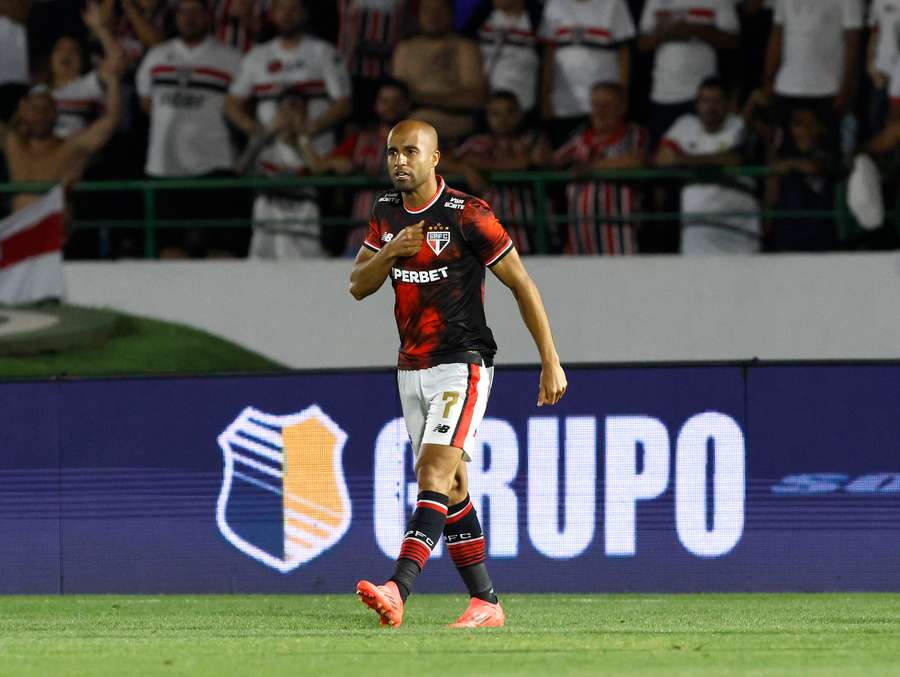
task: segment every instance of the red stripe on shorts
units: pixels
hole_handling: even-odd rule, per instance
[[[480,378],[480,366],[473,364],[469,364],[469,374],[466,395],[462,412],[452,439],[450,446],[462,449],[465,440],[469,432],[477,400],[477,388]]]

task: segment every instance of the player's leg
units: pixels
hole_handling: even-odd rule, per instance
[[[468,486],[466,465],[461,463],[454,478],[454,483],[450,493],[450,505],[444,529],[444,539],[452,560],[468,590],[470,596],[496,605],[498,601],[485,561],[485,539],[477,513],[468,493]]]
[[[467,465],[463,463],[458,467],[450,493],[450,505],[444,529],[444,538],[453,561],[470,594],[469,607],[451,627],[465,628],[502,626],[505,622],[505,616],[495,592],[485,561],[486,543],[477,513],[468,493]],[[472,429],[463,441],[467,460],[474,448],[477,429],[484,415],[493,379],[493,368],[482,368],[481,378],[476,388],[480,393],[472,413]]]
[[[405,414],[407,410],[407,395],[412,403],[412,385],[404,373],[418,375],[414,396],[427,410],[419,448],[414,444],[418,490],[416,509],[408,523],[398,560],[388,585],[396,588],[399,605],[404,603],[442,533],[449,503],[449,494],[456,471],[463,458],[462,444],[468,434],[478,395],[477,385],[481,375],[479,366],[463,364],[444,364],[414,372],[398,372],[398,381]],[[363,594],[363,601],[370,599]]]
[[[397,374],[399,395],[402,409],[414,456],[419,457],[429,405],[422,398],[421,380],[422,370],[399,370]],[[381,586],[366,580],[360,580],[357,585],[357,594],[362,602],[379,614],[381,626],[398,627],[402,622],[405,598],[394,579]]]
[[[398,559],[391,580],[396,583],[404,602],[410,593],[416,579],[424,568],[435,546],[441,537],[446,519],[450,492],[457,466],[462,462],[462,450],[451,446],[423,443],[417,459],[416,472],[418,491],[416,507],[408,523]]]

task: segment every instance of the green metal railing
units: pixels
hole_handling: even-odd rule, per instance
[[[159,228],[210,227],[222,228],[235,227],[247,228],[253,224],[251,216],[229,219],[216,218],[205,221],[166,220],[157,218],[162,192],[187,190],[242,191],[292,189],[305,187],[359,189],[385,188],[390,185],[388,181],[367,176],[274,177],[121,180],[113,181],[86,181],[76,184],[72,190],[77,193],[130,192],[142,195],[143,213],[140,219],[124,219],[76,221],[71,224],[71,229],[140,228],[143,232],[145,258],[157,257],[157,232]],[[548,227],[571,220],[566,214],[552,214],[549,209],[548,189],[554,185],[583,180],[629,181],[638,184],[656,182],[730,183],[739,177],[761,178],[770,175],[766,166],[742,166],[738,167],[687,169],[633,169],[596,172],[575,178],[571,172],[498,172],[490,175],[490,181],[498,185],[507,184],[530,185],[534,196],[534,217],[531,222],[521,224],[533,227],[535,252],[542,253],[549,251]],[[835,209],[831,210],[761,211],[750,213],[695,214],[647,212],[630,214],[625,217],[603,217],[606,222],[625,221],[634,223],[676,221],[685,218],[697,218],[754,216],[763,219],[834,219],[845,238],[855,227],[846,205],[844,181],[837,184]],[[38,193],[48,191],[54,184],[32,182],[0,183],[0,194]],[[325,227],[359,225],[356,220],[346,217],[323,217],[318,220]],[[450,175],[446,179],[452,185],[464,185],[462,178]],[[889,215],[900,229],[897,209]]]

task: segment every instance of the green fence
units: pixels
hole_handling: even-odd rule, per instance
[[[384,188],[389,186],[388,181],[366,176],[321,176],[313,177],[263,178],[226,178],[99,181],[84,181],[73,187],[75,193],[130,192],[142,195],[143,213],[140,219],[129,218],[80,221],[76,219],[71,225],[72,230],[142,228],[145,258],[157,257],[157,233],[160,228],[209,227],[249,228],[253,222],[250,215],[226,219],[217,218],[206,221],[164,220],[157,218],[159,204],[168,191],[202,190],[225,191],[244,191],[296,189],[304,187],[358,189]],[[638,169],[595,172],[585,176],[579,175],[577,180],[627,181],[637,186],[676,185],[683,182],[728,184],[739,177],[766,178],[770,172],[763,166],[690,169]],[[500,172],[490,175],[490,181],[497,185],[507,184],[530,185],[534,199],[534,219],[525,225],[532,226],[536,253],[547,253],[549,244],[549,227],[569,220],[565,213],[553,214],[549,208],[549,193],[555,187],[575,180],[572,172]],[[711,213],[693,214],[649,212],[636,213],[617,219],[633,223],[676,221],[694,216],[706,218],[717,217],[755,216],[764,219],[799,219],[822,218],[836,221],[842,241],[852,237],[857,228],[846,207],[844,180],[839,180],[837,186],[834,210],[755,212],[751,214],[727,213],[715,214]],[[53,184],[41,183],[0,183],[0,194],[34,193],[47,191]],[[324,227],[344,227],[358,223],[347,217],[324,217],[319,220]],[[462,178],[450,175],[446,179],[453,185],[464,185]],[[615,222],[616,217],[604,217],[604,222]],[[899,211],[888,214],[893,219]]]

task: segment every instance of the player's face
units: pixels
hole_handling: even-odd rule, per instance
[[[412,192],[424,183],[431,175],[437,163],[437,156],[436,151],[428,141],[427,136],[419,130],[404,131],[393,131],[388,137],[387,161],[387,168],[393,184],[396,189],[402,192]]]
[[[51,69],[55,80],[68,80],[76,77],[81,74],[82,64],[81,51],[78,43],[75,39],[68,37],[63,37],[56,42],[51,53]]]
[[[486,111],[486,117],[489,129],[496,135],[508,135],[513,133],[516,129],[521,119],[521,115],[518,106],[512,102],[504,98],[496,98],[489,101]]]
[[[378,92],[374,105],[375,112],[380,122],[393,125],[408,116],[409,109],[409,102],[402,90],[389,86],[384,86]]]
[[[595,88],[591,94],[591,120],[595,130],[610,131],[618,128],[624,120],[625,110],[625,103],[620,95],[611,89],[603,88]]]
[[[421,0],[418,18],[420,27],[423,34],[430,36],[439,36],[450,32],[453,24],[453,14],[448,0]]]
[[[201,3],[190,1],[183,1],[179,3],[175,18],[179,36],[186,41],[196,41],[205,37],[209,27],[209,18],[205,8]]]
[[[271,7],[271,20],[280,37],[292,37],[298,34],[302,29],[306,16],[305,10],[302,3],[298,0],[273,0]]]
[[[708,130],[716,130],[720,128],[724,122],[727,114],[727,104],[724,92],[716,87],[708,87],[700,90],[697,97],[696,104],[697,115],[704,127]]]

